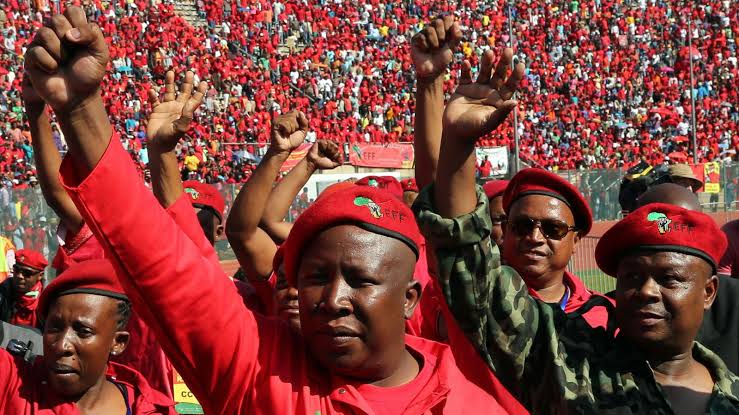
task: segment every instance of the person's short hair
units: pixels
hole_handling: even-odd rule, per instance
[[[119,300],[117,306],[118,320],[116,326],[117,330],[124,330],[127,326],[130,320],[130,319],[132,313],[131,302],[123,300]]]

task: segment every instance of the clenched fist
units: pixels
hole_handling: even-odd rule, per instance
[[[340,148],[337,143],[325,140],[318,140],[311,148],[307,156],[309,163],[316,169],[333,169],[342,164],[342,158]]]
[[[309,126],[308,120],[302,111],[291,111],[287,113],[277,116],[272,120],[271,141],[271,150],[276,152],[289,153],[296,149],[302,144],[306,137]]]
[[[78,7],[68,7],[63,15],[55,15],[37,32],[25,55],[25,68],[38,95],[60,115],[68,113],[85,102],[89,98],[97,95],[109,61],[109,53],[103,34],[97,25],[88,23],[84,11]]]
[[[431,79],[443,74],[450,63],[452,62],[454,50],[459,44],[462,38],[462,32],[452,16],[445,16],[447,17],[437,19],[427,26],[413,37],[411,43],[411,58],[416,69],[416,75],[419,80],[424,79]]]

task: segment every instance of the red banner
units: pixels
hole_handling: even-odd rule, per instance
[[[360,144],[358,143],[351,146],[349,157],[349,161],[353,166],[384,168],[413,168],[414,160],[414,152],[412,144],[389,144],[385,145],[377,144]]]
[[[284,173],[288,172],[298,164],[307,154],[312,145],[309,143],[303,143],[296,149],[291,153],[285,162],[282,166],[280,172]]]

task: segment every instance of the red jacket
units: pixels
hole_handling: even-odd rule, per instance
[[[132,162],[119,143],[112,141],[99,163],[87,177],[78,177],[71,158],[65,159],[60,170],[63,182],[79,210],[117,268],[123,286],[137,310],[155,333],[173,364],[209,414],[332,414],[373,414],[372,410],[353,386],[331,377],[306,354],[300,338],[293,335],[285,322],[261,316],[247,309],[219,267],[205,258],[138,179]],[[448,346],[407,335],[406,346],[417,352],[432,369],[432,376],[406,412],[410,414],[445,414],[504,413],[495,399],[464,378],[456,366]]]
[[[594,291],[588,289],[582,281],[575,275],[565,270],[563,281],[570,290],[570,296],[564,310],[567,313],[571,313],[577,310],[581,307],[593,296],[599,296],[604,298],[615,305],[615,303],[612,299]],[[593,328],[601,327],[606,328],[608,319],[608,312],[606,308],[601,306],[596,306],[584,314],[583,317]],[[529,289],[529,293],[535,298],[540,298],[533,289]]]
[[[38,358],[33,365],[11,355],[4,349],[0,349],[0,407],[0,413],[11,415],[82,415],[75,403],[58,395],[44,380],[45,372],[43,365],[42,358]],[[167,414],[176,414],[172,400],[151,388],[141,374],[125,366],[114,363],[109,363],[107,378],[126,387],[128,401],[134,415]]]

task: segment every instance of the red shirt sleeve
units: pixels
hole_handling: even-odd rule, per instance
[[[118,271],[121,283],[137,311],[156,335],[167,355],[208,413],[238,413],[249,390],[254,387],[260,342],[273,343],[279,326],[262,320],[244,306],[233,285],[217,264],[203,257],[197,246],[179,227],[139,179],[131,159],[119,143],[112,141],[96,167],[85,177],[78,177],[72,158],[66,157],[60,169],[61,181],[80,212]]]
[[[166,209],[169,214],[182,231],[186,235],[193,241],[203,257],[216,264],[220,264],[219,259],[215,250],[205,235],[198,221],[197,216],[187,195],[183,192],[176,202]]]

